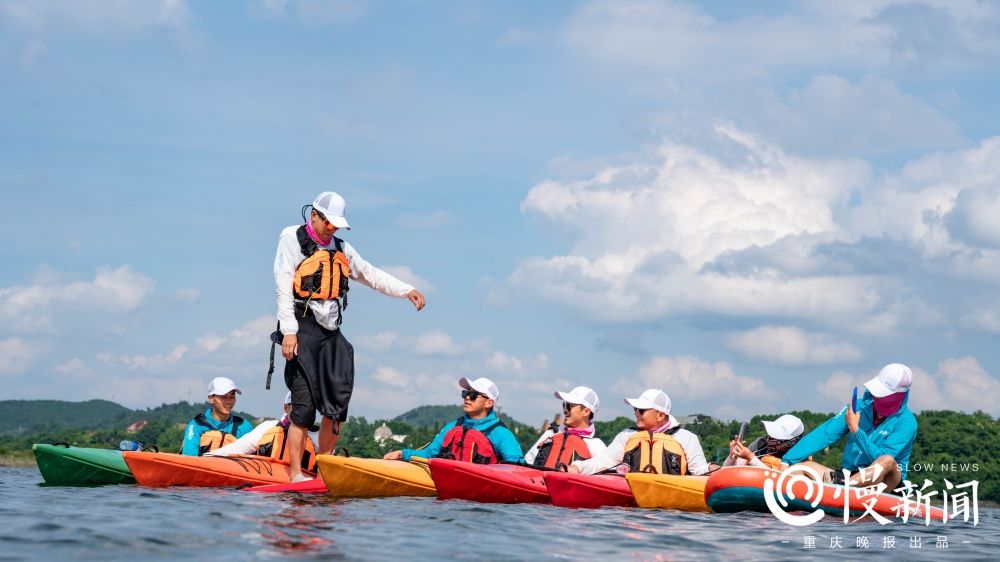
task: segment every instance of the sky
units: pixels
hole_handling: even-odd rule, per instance
[[[1000,412],[1000,3],[960,0],[749,2],[613,1],[555,2],[370,2],[362,0],[268,0],[255,2],[0,0],[0,373],[0,399],[108,399],[136,409],[205,397],[209,379],[228,375],[244,389],[236,408],[260,415],[280,414],[282,359],[271,391],[263,389],[275,315],[273,263],[278,235],[321,190],[343,194],[352,231],[342,234],[366,260],[420,288],[429,302],[423,311],[355,284],[342,328],[356,350],[356,386],[350,414],[390,418],[418,405],[459,403],[458,377],[491,377],[500,388],[500,407],[521,421],[539,423],[560,408],[552,392],[588,384],[602,397],[598,420],[631,413],[621,400],[653,386],[669,393],[675,414],[703,413],[725,419],[802,409],[835,411],[886,363],[901,362],[913,368],[912,408]]]

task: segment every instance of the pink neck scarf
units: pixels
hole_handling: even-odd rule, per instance
[[[318,244],[324,246],[328,246],[332,240],[332,236],[325,240],[321,239],[312,226],[310,222],[307,221],[305,225],[307,233],[312,240]]]
[[[583,428],[572,428],[566,427],[564,431],[569,435],[574,435],[585,438],[589,438],[594,436],[596,432],[596,427],[592,424],[590,424],[589,427]]]
[[[881,398],[874,398],[874,407],[875,411],[879,416],[884,418],[896,413],[901,407],[907,393],[905,392],[897,392]]]
[[[669,415],[665,424],[653,430],[653,433],[663,433],[667,431],[667,430],[670,426],[670,422]]]

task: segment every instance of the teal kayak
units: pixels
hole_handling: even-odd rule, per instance
[[[33,444],[33,452],[40,472],[48,485],[77,485],[134,484],[135,482],[130,469],[123,459],[122,452],[118,450],[89,448],[44,444]]]

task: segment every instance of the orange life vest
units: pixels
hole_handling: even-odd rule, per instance
[[[537,455],[534,460],[533,465],[556,469],[563,469],[576,460],[587,460],[592,456],[584,439],[577,435],[569,435],[564,432],[558,432],[547,439],[539,446]]]
[[[289,448],[286,447],[288,428],[279,424],[266,432],[258,442],[258,455],[265,456],[278,460],[282,460],[291,463]],[[315,446],[311,438],[307,437],[305,441],[301,462],[301,467],[305,470],[315,473],[316,457]]]
[[[230,432],[224,433],[217,429],[208,422],[203,413],[198,413],[193,420],[198,424],[210,428],[210,430],[203,433],[200,438],[198,455],[201,456],[210,451],[216,450],[237,440],[236,433],[238,429],[244,421],[241,417],[233,415],[231,428]]]
[[[464,417],[457,419],[455,426],[445,435],[438,458],[456,460],[478,464],[498,464],[500,460],[491,442],[483,431],[473,428],[465,428],[462,424]],[[507,427],[500,421],[484,429],[488,430],[500,426]]]
[[[303,301],[344,299],[343,308],[346,308],[346,299],[350,274],[349,262],[343,250],[343,241],[333,236],[335,249],[320,248],[308,235],[304,225],[295,232],[303,254],[307,256],[296,268],[293,279],[293,293],[296,298]]]
[[[623,460],[633,472],[648,472],[658,474],[667,474],[682,475],[687,474],[687,463],[686,454],[681,444],[672,434],[681,428],[677,427],[662,433],[655,433],[651,431],[638,431],[630,436],[625,445],[625,454]]]

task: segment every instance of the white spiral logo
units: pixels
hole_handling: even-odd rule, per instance
[[[807,526],[823,518],[825,514],[822,508],[801,516],[789,514],[786,510],[789,506],[789,500],[801,499],[810,503],[810,507],[817,508],[822,497],[823,484],[821,476],[813,468],[806,466],[797,466],[794,471],[777,472],[770,470],[765,471],[765,479],[763,485],[763,490],[765,502],[771,512],[781,521],[794,526]],[[796,486],[805,487],[801,498],[796,498],[795,491]]]

